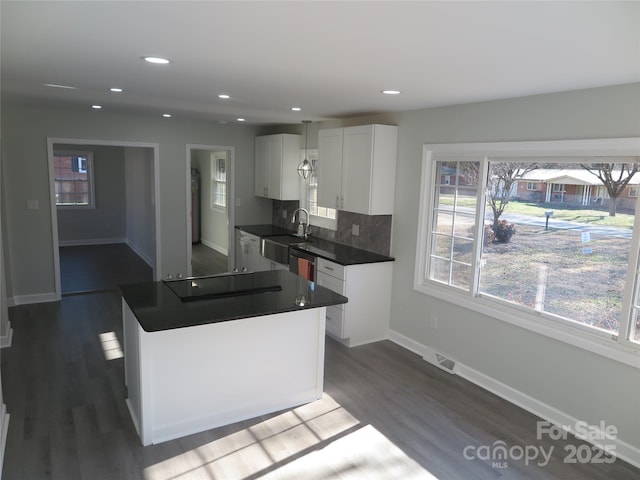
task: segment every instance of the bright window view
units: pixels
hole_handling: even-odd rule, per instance
[[[594,157],[548,161],[545,157],[514,161],[486,160],[435,161],[432,177],[433,192],[425,273],[426,279],[467,291],[475,296],[492,299],[557,320],[583,326],[640,342],[640,286],[625,292],[627,282],[635,284],[637,240],[633,229],[637,204],[637,190],[640,185],[640,161],[637,157],[607,158],[607,163],[593,163]],[[481,219],[481,227],[477,228],[477,219]]]
[[[72,152],[68,153],[54,153],[54,166],[56,206],[63,207],[89,207],[93,206],[92,188],[92,158],[90,152]]]
[[[227,194],[226,189],[227,185],[226,181],[227,177],[226,170],[226,152],[224,157],[212,158],[211,179],[211,184],[212,188],[211,197],[212,208],[226,208]]]
[[[336,210],[332,208],[329,208],[318,205],[317,198],[317,187],[318,183],[317,178],[317,166],[318,158],[317,151],[308,150],[306,152],[308,161],[313,165],[312,173],[306,185],[307,203],[307,208],[310,214],[335,220],[336,218]]]

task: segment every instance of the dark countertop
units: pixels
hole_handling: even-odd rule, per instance
[[[383,255],[311,236],[306,243],[302,244],[292,245],[290,247],[331,261],[346,266],[351,265],[395,261],[393,257]],[[255,225],[237,226],[235,228],[260,237],[278,236],[283,235],[292,235],[293,232],[274,225],[263,224],[265,225]]]
[[[153,332],[287,312],[347,303],[347,298],[287,271],[275,270],[250,273],[217,275],[208,277],[200,277],[164,282],[150,282],[124,285],[120,286],[123,298],[132,310],[141,326],[146,332]],[[199,299],[187,298],[181,299],[179,295],[188,295],[195,291],[202,292]],[[301,306],[296,302],[302,295],[307,301]],[[192,281],[201,286],[196,288],[192,287]]]

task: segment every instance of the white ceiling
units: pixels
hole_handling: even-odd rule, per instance
[[[251,124],[288,123],[377,112],[407,110],[578,89],[640,81],[640,1],[543,2],[319,1],[258,2],[238,1],[123,1],[0,1],[1,85],[3,98],[22,97],[87,109],[96,102],[106,110],[138,110],[155,116],[168,111],[176,117],[192,117],[231,122],[242,116]],[[167,66],[150,65],[140,60],[143,55],[165,56],[173,61]],[[402,95],[382,96],[381,89],[398,89]],[[75,90],[46,87],[45,83],[75,86]],[[117,95],[107,90],[114,86],[125,89]],[[227,101],[216,98],[221,93],[232,95]],[[301,106],[303,112],[291,112],[292,106]]]

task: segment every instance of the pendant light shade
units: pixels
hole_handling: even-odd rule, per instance
[[[305,125],[305,157],[303,161],[298,165],[297,170],[298,174],[304,179],[308,179],[311,175],[313,170],[312,164],[307,160],[307,136],[308,124],[311,123],[309,120],[302,120]]]

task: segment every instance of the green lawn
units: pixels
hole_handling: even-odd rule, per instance
[[[623,227],[633,229],[634,215],[625,213],[617,213],[615,217],[610,217],[607,210],[583,209],[576,209],[558,205],[540,205],[528,202],[512,201],[506,206],[505,214],[520,214],[535,217],[545,218],[545,212],[549,210],[553,211],[553,219],[603,226]],[[471,198],[458,197],[458,206],[474,207],[476,203],[475,197]],[[440,204],[453,205],[453,196],[440,195]],[[492,212],[488,206],[488,212]]]
[[[575,209],[553,205],[540,206],[540,205],[524,202],[512,201],[506,206],[505,213],[521,214],[536,217],[545,218],[545,211],[549,210],[553,210],[553,219],[605,226],[625,227],[631,229],[633,229],[634,215],[625,213],[616,213],[616,217],[609,217],[608,211],[588,209]]]

